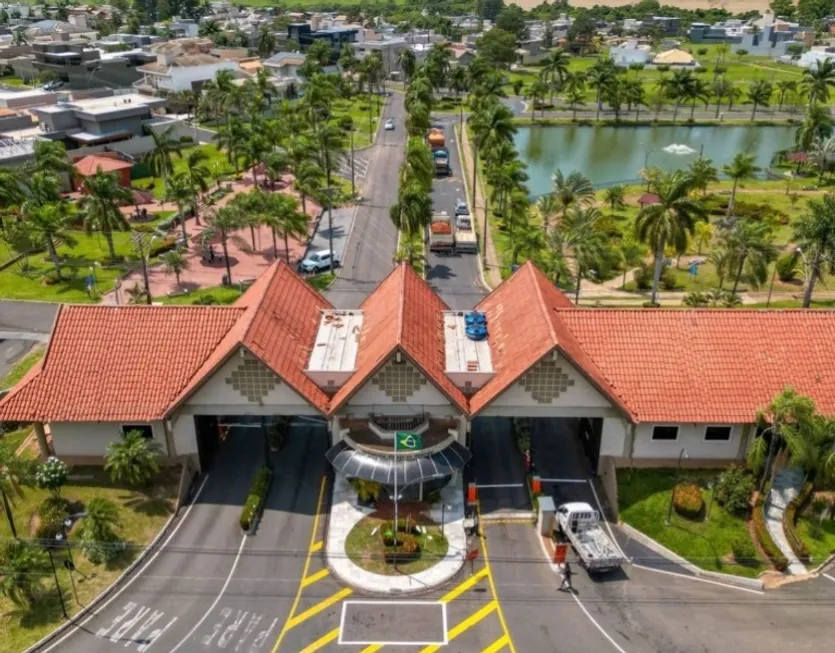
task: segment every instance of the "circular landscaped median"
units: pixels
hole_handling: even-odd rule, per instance
[[[347,556],[354,564],[369,572],[382,575],[411,575],[427,570],[442,561],[447,553],[449,545],[437,524],[422,516],[415,519],[410,515],[400,520],[396,539],[392,520],[384,518],[376,512],[360,520],[348,534],[345,545]]]

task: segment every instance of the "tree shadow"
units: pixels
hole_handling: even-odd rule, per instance
[[[143,493],[131,495],[124,495],[119,497],[125,507],[135,512],[143,514],[147,516],[168,516],[170,512],[165,499],[149,496]]]

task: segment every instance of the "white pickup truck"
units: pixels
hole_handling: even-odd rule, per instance
[[[455,249],[457,252],[470,253],[477,253],[478,249],[476,235],[470,215],[456,215],[455,219],[456,225],[456,234]]]
[[[611,540],[601,525],[599,513],[586,503],[580,502],[572,502],[561,505],[557,510],[557,519],[559,530],[573,546],[580,560],[581,565],[591,573],[609,571],[619,568],[625,560],[620,551]]]

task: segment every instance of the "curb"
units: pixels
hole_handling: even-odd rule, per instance
[[[755,579],[740,577],[723,573],[704,570],[694,565],[665,547],[653,539],[622,521],[618,527],[632,538],[661,556],[685,569],[697,577],[715,580],[747,589],[763,590],[763,582],[760,578]]]
[[[71,627],[75,627],[77,621],[87,616],[97,605],[103,601],[127,579],[145,560],[156,548],[160,541],[167,535],[179,514],[181,506],[178,506],[151,542],[146,546],[144,550],[122,573],[116,580],[107,587],[70,619],[49,633],[40,640],[23,651],[23,653],[33,653],[62,634]],[[192,486],[189,490],[190,495],[195,485],[192,479]]]
[[[535,521],[537,517],[535,511],[516,511],[512,512],[486,514],[481,514],[479,520],[482,522],[498,521],[511,519],[516,520],[528,520]]]

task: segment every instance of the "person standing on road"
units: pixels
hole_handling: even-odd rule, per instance
[[[562,582],[559,588],[560,591],[569,591],[573,592],[573,588],[571,579],[572,575],[570,564],[567,560],[563,565],[562,576]]]

